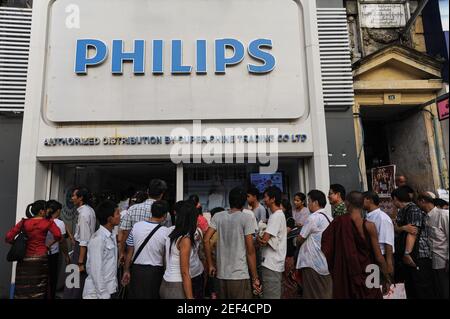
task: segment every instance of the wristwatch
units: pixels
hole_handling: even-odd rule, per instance
[[[405,251],[404,254],[406,256],[410,255],[410,252],[409,251]]]

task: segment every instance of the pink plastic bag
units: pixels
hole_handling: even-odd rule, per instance
[[[399,284],[391,285],[390,292],[388,293],[389,294],[382,297],[385,299],[406,299],[406,295],[405,286],[403,283],[397,283]]]

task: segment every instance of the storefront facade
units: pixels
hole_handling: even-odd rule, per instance
[[[123,8],[118,1],[78,1],[75,6],[69,1],[49,1],[33,9],[33,23],[20,160],[17,219],[21,218],[26,204],[40,198],[55,198],[64,202],[69,188],[81,183],[95,189],[116,189],[134,185],[142,188],[153,177],[166,179],[171,187],[171,200],[179,200],[194,192],[199,193],[206,204],[208,194],[218,189],[226,191],[233,186],[268,181],[258,174],[272,172],[272,182],[278,183],[288,195],[313,188],[327,190],[329,182],[327,146],[322,95],[315,3],[311,1],[228,1],[225,7],[222,1],[152,1],[135,1],[135,5]],[[101,14],[106,6],[108,14]]]

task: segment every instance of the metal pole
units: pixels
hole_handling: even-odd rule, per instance
[[[409,33],[413,25],[416,21],[419,15],[420,15],[427,4],[428,2],[428,0],[422,0],[415,11],[410,18],[407,23],[404,29],[400,32],[401,38],[409,38]]]

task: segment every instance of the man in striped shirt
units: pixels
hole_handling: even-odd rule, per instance
[[[167,190],[167,185],[165,181],[158,179],[154,179],[150,181],[148,192],[149,198],[143,203],[131,206],[121,221],[119,228],[119,260],[120,264],[123,264],[125,260],[125,248],[126,244],[125,242],[128,237],[131,230],[136,223],[142,221],[148,220],[152,217],[151,208],[153,203],[158,200],[161,200]]]

